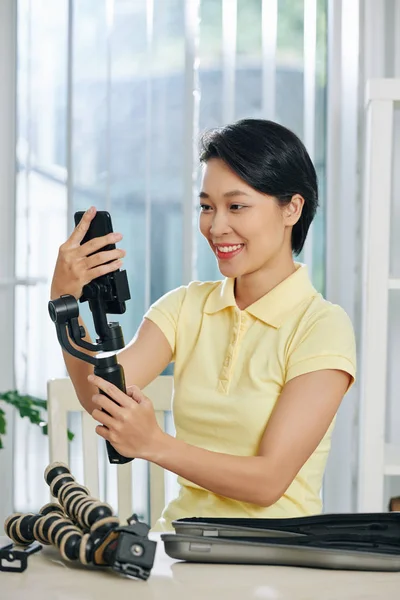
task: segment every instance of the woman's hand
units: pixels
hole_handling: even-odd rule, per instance
[[[96,278],[119,269],[122,264],[121,258],[125,255],[125,250],[119,249],[94,253],[108,244],[113,244],[122,239],[122,235],[118,233],[111,233],[105,236],[95,238],[80,246],[80,244],[89,228],[90,224],[96,213],[96,209],[92,206],[84,215],[66,242],[60,247],[51,285],[51,299],[57,298],[64,294],[69,294],[79,299],[82,294],[83,287],[91,281]]]
[[[151,401],[141,391],[137,386],[128,387],[126,394],[112,384],[97,376],[92,375],[88,377],[89,382],[95,385],[107,394],[112,400],[100,393],[93,396],[92,400],[96,407],[92,413],[92,417],[103,425],[96,426],[96,431],[100,436],[109,441],[120,455],[130,458],[141,458],[149,460],[150,456],[154,455],[165,434],[157,423],[154,408]],[[103,411],[107,411],[108,415]]]

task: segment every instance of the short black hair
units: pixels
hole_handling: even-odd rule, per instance
[[[303,143],[292,131],[275,122],[259,119],[244,119],[232,124],[206,131],[200,138],[200,161],[204,163],[213,158],[220,158],[243,180],[257,191],[275,197],[282,206],[287,205],[296,193],[304,197],[304,204],[300,218],[293,228],[291,242],[293,251],[297,256],[303,248],[310,225],[314,218],[318,204],[318,183],[315,168]]]

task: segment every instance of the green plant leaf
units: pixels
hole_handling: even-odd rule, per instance
[[[40,426],[44,435],[48,435],[48,427],[42,417],[40,409],[43,410],[47,410],[47,401],[33,396],[20,394],[17,390],[8,390],[10,391],[0,393],[0,399],[12,406],[18,411],[20,416],[23,418],[25,417],[29,419],[31,423]],[[0,449],[3,447],[1,435],[6,434],[6,418],[4,410],[0,409]],[[68,430],[67,433],[69,441],[74,440],[74,434]]]
[[[2,437],[1,436],[6,434],[6,421],[5,412],[4,410],[0,408],[0,449],[4,448],[3,447],[2,441]]]
[[[42,426],[41,424],[42,432],[44,435],[48,435],[48,426],[47,424],[43,424]],[[72,441],[74,439],[75,435],[69,430],[67,430],[67,434],[69,441]]]
[[[37,406],[43,409],[47,410],[47,401],[45,400],[41,400],[34,398],[33,400],[32,398],[32,403]]]
[[[4,410],[0,408],[0,435],[2,435],[6,433],[6,421],[5,414]]]

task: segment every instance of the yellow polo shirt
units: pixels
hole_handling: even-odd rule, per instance
[[[152,305],[145,316],[160,327],[172,348],[174,365],[174,390],[172,406],[177,438],[195,446],[218,452],[241,456],[257,455],[259,445],[272,411],[286,382],[299,375],[322,369],[339,369],[349,373],[354,383],[356,368],[356,352],[353,328],[349,318],[342,308],[327,301],[312,286],[306,266],[296,263],[296,271],[268,293],[243,311],[238,308],[234,296],[234,279],[214,282],[194,282],[169,292]],[[153,530],[172,531],[171,521],[182,517],[236,517],[269,518],[302,516],[320,513],[322,508],[320,495],[323,475],[330,446],[334,419],[328,431],[316,450],[307,461],[283,496],[272,506],[264,507],[219,496],[181,477],[179,495],[167,505]]]

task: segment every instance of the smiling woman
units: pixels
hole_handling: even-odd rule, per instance
[[[271,121],[245,120],[207,134],[203,141],[201,159],[204,164],[201,198],[200,229],[215,253],[223,281],[193,281],[169,292],[151,305],[130,345],[118,354],[129,388],[126,395],[99,378],[91,377],[89,366],[69,355],[64,358],[80,401],[100,425],[95,430],[124,456],[149,460],[178,475],[179,493],[168,503],[154,529],[171,530],[173,520],[182,517],[292,517],[320,513],[322,508],[320,493],[335,417],[341,402],[355,378],[355,345],[352,325],[344,310],[324,299],[311,284],[306,266],[293,261],[293,253],[300,253],[318,204],[316,173],[303,144],[291,131]],[[95,211],[88,211],[59,253],[52,284],[52,296],[68,294],[95,276],[84,258],[93,250],[86,244],[80,245]],[[173,410],[176,437],[163,432],[157,424],[152,403],[140,392],[171,363],[175,362]],[[107,393],[117,404],[98,394],[96,387]],[[96,242],[100,248],[106,241],[99,237]],[[70,266],[74,264],[74,278],[72,282]]]
[[[146,458],[179,475],[180,493],[165,509],[155,528],[169,530],[174,519],[190,516],[251,517],[291,517],[319,513],[322,508],[320,492],[336,414],[343,397],[354,381],[356,356],[352,324],[343,309],[326,301],[312,286],[305,266],[294,262],[293,255],[301,252],[318,204],[317,176],[303,143],[291,131],[273,122],[247,119],[207,133],[202,140],[200,159],[204,164],[201,190],[199,228],[216,256],[224,282],[193,282],[166,295],[151,307],[145,316],[163,332],[170,345],[175,366],[174,413],[176,440],[164,435],[153,436]]]
[[[223,275],[237,278],[235,292],[242,305],[250,304],[266,293],[279,282],[276,278],[284,278],[294,271],[292,253],[299,254],[304,246],[308,230],[315,215],[318,203],[318,190],[315,170],[304,146],[297,136],[286,128],[270,121],[247,119],[230,126],[212,131],[203,136],[200,158],[204,165],[202,184],[201,199],[200,230],[217,256],[219,269]],[[277,276],[271,278],[272,267]]]

